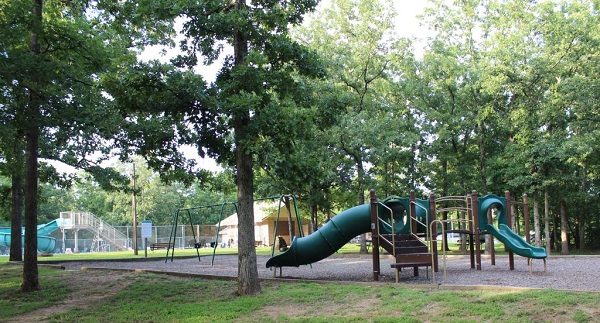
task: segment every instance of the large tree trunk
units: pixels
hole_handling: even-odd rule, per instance
[[[38,180],[37,161],[39,134],[34,125],[27,133],[27,149],[25,167],[25,238],[23,278],[21,289],[24,292],[30,292],[40,289],[38,277],[37,246],[37,196]]]
[[[582,250],[586,249],[585,236],[585,228],[586,218],[589,214],[588,210],[588,206],[584,203],[579,213],[579,217],[577,225],[578,225],[578,236],[577,238],[579,242],[579,249]],[[582,194],[587,194],[587,170],[585,162],[582,166],[581,179],[581,190]]]
[[[41,98],[35,89],[29,89],[29,100],[28,129],[26,133],[25,179],[25,189],[24,194],[25,208],[24,212],[25,230],[24,262],[23,271],[23,280],[21,286],[22,292],[29,292],[39,290],[40,286],[38,277],[37,246],[37,219],[38,159],[39,137],[38,121],[41,117],[39,111],[41,103]],[[41,29],[42,21],[42,16],[43,0],[33,0],[33,16],[34,14],[33,24],[30,41],[30,49],[36,55],[40,55],[41,49],[38,37],[38,33]],[[32,79],[35,80],[40,78],[36,71],[33,71]]]
[[[22,241],[21,237],[22,233],[23,200],[22,168],[19,169],[12,172],[12,183],[11,192],[12,196],[11,219],[11,240],[9,261],[22,261]]]
[[[314,204],[311,204],[310,208],[311,210],[311,229],[310,233],[312,233],[316,231],[318,227],[318,205]]]
[[[538,192],[537,190],[533,192],[533,201],[534,221],[535,241],[535,245],[539,247],[540,245],[541,247],[541,232],[540,213],[540,209],[538,196]]]
[[[254,223],[253,200],[253,185],[252,156],[246,153],[238,146],[236,153],[238,197],[238,278],[238,295],[252,295],[260,292],[261,288],[258,275],[256,253],[254,245]],[[236,126],[236,133],[240,129]]]
[[[566,204],[565,200],[561,200],[560,202],[560,206],[561,238],[561,254],[564,255],[568,255],[569,253],[569,242],[567,228]]]
[[[544,220],[544,230],[546,249],[548,256],[551,252],[552,247],[550,231],[550,208],[549,195],[548,188],[545,188],[544,197],[544,211],[545,215]]]
[[[250,295],[259,293],[261,289],[257,266],[256,251],[254,246],[255,238],[254,230],[253,193],[254,188],[253,181],[253,159],[251,154],[247,149],[246,139],[248,135],[248,127],[250,119],[250,111],[241,111],[236,113],[234,124],[236,155],[238,212],[238,295]],[[237,32],[235,37],[234,46],[234,64],[237,66],[242,65],[248,53],[248,43],[241,32]],[[235,0],[234,6],[238,9],[243,9],[246,5],[244,0]]]
[[[578,224],[578,233],[579,249],[584,251],[587,247],[585,241],[585,226],[584,215],[580,213],[580,218]]]
[[[478,140],[479,160],[479,168],[480,183],[482,190],[482,192],[487,193],[487,165],[485,140],[485,128],[483,124],[483,121],[479,121],[477,126],[479,130],[480,135]]]
[[[356,156],[355,160],[358,172],[358,205],[361,205],[365,203],[365,198],[363,184],[365,176],[365,171],[362,165],[362,158]],[[366,241],[366,233],[362,233],[360,241],[360,248],[359,253],[368,253]]]

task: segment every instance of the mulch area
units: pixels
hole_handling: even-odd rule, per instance
[[[534,260],[531,274],[526,258],[515,256],[515,269],[510,271],[507,256],[497,256],[495,265],[491,266],[491,260],[487,257],[482,257],[482,270],[471,269],[470,257],[462,256],[452,256],[445,259],[439,258],[440,267],[433,280],[434,273],[424,267],[419,268],[419,277],[414,277],[412,268],[403,269],[400,278],[400,284],[416,284],[433,285],[442,287],[477,286],[517,287],[600,292],[600,277],[597,271],[600,267],[600,257],[592,256],[555,256],[547,258],[547,271],[544,272],[543,260]],[[269,257],[257,256],[257,268],[259,277],[266,279],[281,278],[299,280],[373,282],[373,263],[370,255],[334,255],[311,265],[296,267],[284,267],[280,270],[266,268],[265,264]],[[213,264],[211,257],[175,259],[166,261],[163,259],[139,261],[122,261],[66,262],[59,264],[70,270],[78,270],[83,267],[134,270],[144,270],[182,274],[216,276],[232,278],[237,277],[237,256],[233,255],[215,256]],[[390,256],[380,257],[381,268],[378,282],[395,283],[395,271],[389,265],[394,261]]]

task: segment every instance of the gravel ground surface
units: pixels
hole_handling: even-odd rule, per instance
[[[453,256],[446,259],[446,275],[444,275],[444,258],[439,259],[440,269],[435,278],[437,284],[444,286],[468,286],[481,285],[538,288],[549,288],[559,290],[600,291],[600,257],[590,256],[560,256],[547,258],[547,270],[544,274],[543,260],[533,260],[533,272],[530,273],[526,258],[515,256],[515,270],[509,270],[508,256],[496,256],[496,265],[492,267],[490,258],[482,257],[482,270],[471,269],[469,256]],[[152,270],[156,271],[218,276],[237,277],[237,255],[231,256],[215,256],[214,265],[211,265],[211,257],[193,258],[168,260],[161,258],[157,260],[119,261],[67,262],[59,264],[69,270],[79,270],[83,267],[97,268]],[[291,267],[282,267],[281,278],[305,280],[343,281],[373,282],[372,256],[368,255],[334,255],[309,266]],[[429,284],[433,283],[431,270],[427,273],[424,267],[420,267],[420,276],[414,277],[412,268],[403,269],[400,278],[400,284]],[[380,282],[395,283],[395,271],[389,266],[394,261],[389,255],[380,258],[381,268]],[[267,278],[280,277],[279,270],[274,271],[264,267],[269,257],[265,256],[257,256],[259,278]]]

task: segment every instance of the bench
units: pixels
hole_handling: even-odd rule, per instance
[[[255,247],[260,247],[264,246],[264,243],[261,241],[255,241]]]
[[[367,252],[368,254],[372,246],[372,240],[365,240],[366,253]],[[359,247],[361,246],[361,243],[357,243],[359,244],[355,244]]]
[[[172,241],[171,243],[167,242],[155,242],[150,245],[150,250],[155,251],[153,250],[164,249],[172,249],[174,245],[174,244]]]

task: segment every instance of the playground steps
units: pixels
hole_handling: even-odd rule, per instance
[[[396,269],[396,283],[399,279],[399,273],[403,267],[404,268],[413,267],[415,276],[419,276],[418,267],[430,267],[433,263],[432,255],[429,250],[426,244],[413,235],[407,234],[398,234],[394,235],[381,235],[379,241],[379,245],[395,257],[396,263],[391,264],[391,267]]]
[[[82,229],[87,230],[97,235],[102,239],[118,250],[127,250],[132,244],[131,239],[101,219],[88,212],[60,212],[60,229],[75,229],[77,230]]]

